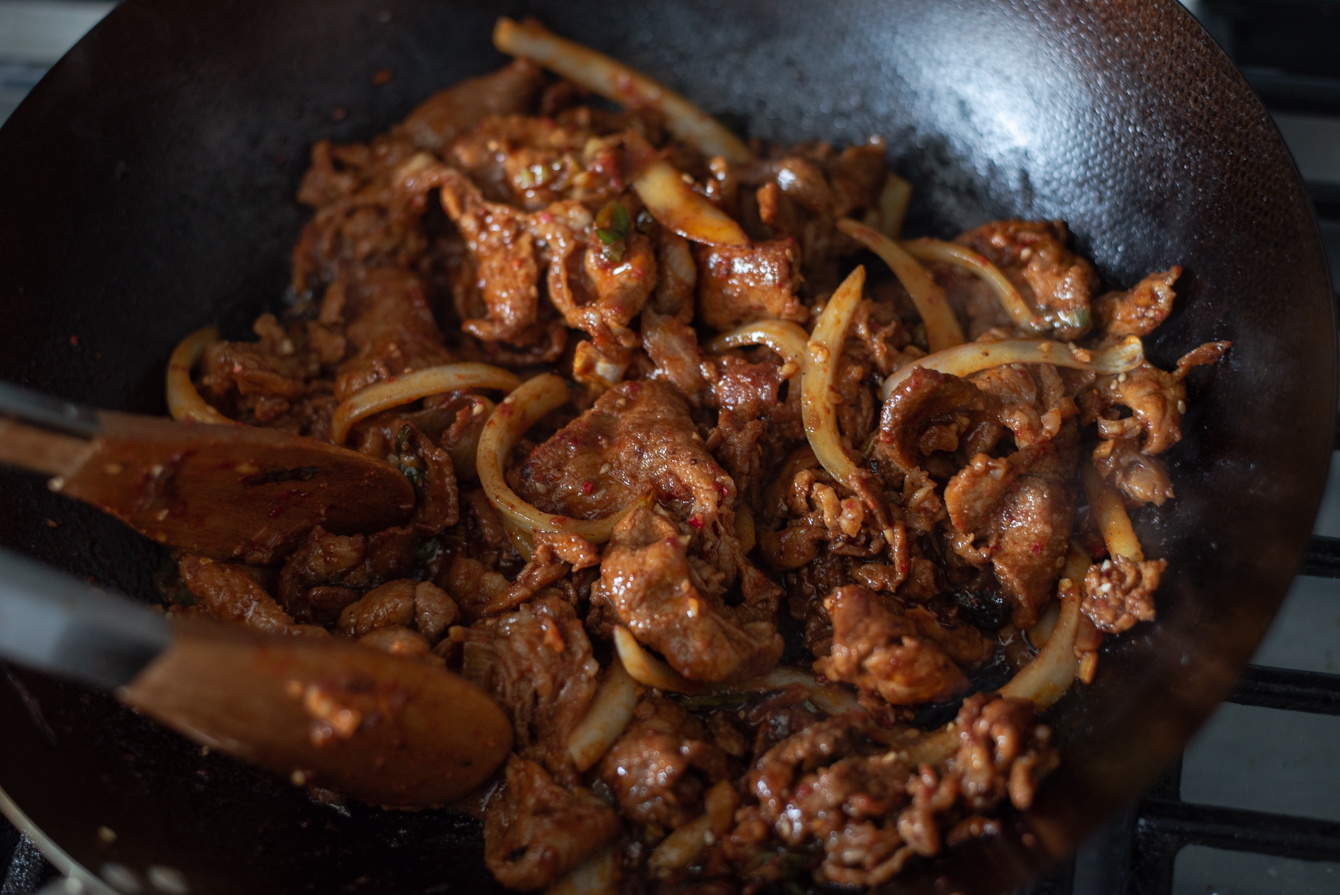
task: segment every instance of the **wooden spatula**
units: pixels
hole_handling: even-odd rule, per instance
[[[213,558],[265,563],[297,546],[316,524],[340,534],[373,532],[407,522],[415,506],[415,490],[405,476],[384,462],[313,439],[255,427],[203,424],[89,409],[0,382],[0,462],[51,475],[51,489],[96,506],[157,541]]]
[[[114,688],[119,699],[197,741],[304,783],[330,788],[375,805],[410,807],[440,805],[465,795],[487,779],[511,750],[513,728],[502,710],[478,688],[458,676],[415,660],[393,656],[341,639],[273,635],[215,622],[173,623],[148,608],[104,593],[12,553],[0,551],[0,658]]]

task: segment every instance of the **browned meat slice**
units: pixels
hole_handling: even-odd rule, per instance
[[[1153,621],[1155,617],[1153,597],[1167,564],[1164,560],[1135,562],[1125,557],[1118,556],[1091,566],[1085,576],[1084,587],[1085,594],[1081,609],[1100,630],[1118,634],[1130,629],[1139,621]]]
[[[180,560],[178,568],[183,582],[198,604],[219,620],[244,625],[261,630],[283,633],[295,632],[308,626],[295,626],[292,619],[265,590],[248,567],[235,564],[218,562],[198,556],[188,555]]]
[[[1013,284],[1027,303],[1053,328],[1055,336],[1063,340],[1076,339],[1087,332],[1091,326],[1090,297],[1098,285],[1098,277],[1091,264],[1067,248],[1068,230],[1061,221],[1033,221],[1007,220],[989,223],[960,235],[955,241],[989,258]]]
[[[975,694],[965,700],[955,720],[960,742],[957,753],[950,761],[951,772],[959,778],[960,800],[975,811],[987,810],[1007,796],[1013,805],[1021,811],[1031,806],[1039,781],[1060,763],[1051,741],[1051,732],[1046,726],[1037,724],[1035,707],[1027,700]]]
[[[446,593],[430,581],[400,580],[381,585],[344,609],[339,619],[339,630],[347,636],[361,638],[379,629],[389,627],[416,628],[430,644],[436,642],[449,626],[459,618],[459,609]]]
[[[878,692],[889,704],[902,705],[944,701],[961,694],[969,687],[967,678],[954,662],[933,642],[920,637],[916,624],[894,614],[884,607],[874,593],[863,587],[853,585],[838,588],[823,601],[833,625],[833,641],[831,653],[815,662],[815,670],[831,679],[852,683],[864,690]]]
[[[953,375],[918,367],[884,400],[876,449],[878,457],[886,459],[898,470],[908,475],[924,465],[926,458],[938,452],[952,452],[958,450],[961,441],[978,427],[991,424],[999,410],[999,401],[981,390],[972,382]]]
[[[483,305],[483,314],[462,321],[464,331],[484,341],[508,341],[522,346],[535,341],[541,336],[536,327],[539,295],[539,270],[534,239],[528,229],[525,214],[509,205],[484,200],[478,189],[464,175],[449,171],[443,178],[441,197],[443,207],[464,237],[472,259]]]
[[[545,511],[580,518],[598,518],[620,511],[649,492],[680,519],[687,520],[699,513],[701,523],[713,521],[734,498],[734,483],[707,451],[682,397],[668,384],[653,380],[622,383],[603,394],[588,411],[535,449],[525,463],[513,471],[511,484],[521,496]]]
[[[975,374],[968,380],[983,392],[996,398],[1000,403],[995,419],[1012,431],[1019,447],[1034,445],[1057,436],[1064,421],[1080,412],[1074,400],[1066,394],[1065,385],[1055,367],[1048,365],[1030,365],[1019,364],[995,367]]]
[[[328,421],[336,403],[328,377],[331,369],[345,357],[346,339],[337,331],[313,321],[282,326],[271,314],[260,315],[252,328],[259,338],[258,342],[218,342],[208,348],[203,358],[199,389],[202,396],[229,417],[247,423],[321,437],[328,431]]]
[[[1016,454],[1009,458],[992,458],[985,454],[978,454],[946,483],[944,494],[944,504],[953,528],[960,533],[973,533],[983,530],[990,522],[1000,504],[1021,472],[1027,467],[1012,461]]]
[[[697,270],[691,247],[687,240],[671,231],[663,229],[660,234],[657,249],[657,261],[658,277],[650,306],[657,313],[673,317],[683,323],[691,322],[694,311],[694,298],[697,279]]]
[[[1094,449],[1093,462],[1098,472],[1126,495],[1130,499],[1141,505],[1153,504],[1160,505],[1174,496],[1174,489],[1166,466],[1156,457],[1140,451],[1137,437],[1121,436],[1104,440]]]
[[[619,523],[601,566],[601,590],[621,621],[638,640],[661,652],[676,671],[692,680],[719,681],[742,679],[761,673],[777,663],[784,645],[771,620],[776,598],[775,588],[767,588],[761,598],[740,607],[728,607],[708,579],[714,570],[687,554],[691,538],[682,534],[673,522],[652,510],[640,507]]]
[[[1174,266],[1168,270],[1148,275],[1130,290],[1107,293],[1095,299],[1092,306],[1097,332],[1104,341],[1114,342],[1127,335],[1146,336],[1164,321],[1171,312],[1175,296],[1173,285],[1183,272],[1180,266]]]
[[[488,670],[483,685],[512,716],[514,728],[517,753],[542,761],[555,774],[566,774],[572,763],[567,750],[568,736],[590,707],[599,671],[586,632],[570,605],[555,596],[541,597],[511,613],[478,623],[468,631],[470,647],[486,651]]]
[[[593,117],[572,111],[558,119],[518,115],[493,116],[481,121],[477,127],[456,139],[447,155],[448,161],[480,185],[490,199],[506,202],[529,211],[538,211],[555,202],[565,200],[581,201],[594,209],[620,194],[626,187],[622,174],[621,134],[600,138],[593,127]]]
[[[355,277],[338,280],[327,289],[320,312],[322,322],[331,326],[343,325],[353,356],[339,365],[335,393],[341,401],[377,381],[452,362],[453,356],[443,345],[443,337],[433,317],[422,279],[412,272],[380,266]]]
[[[679,827],[700,814],[703,794],[710,785],[729,776],[730,768],[726,754],[710,742],[703,725],[678,704],[664,699],[648,699],[639,704],[628,727],[606,754],[599,765],[600,777],[614,794],[623,816],[638,824],[659,826],[667,830]]]
[[[525,58],[517,58],[509,64],[490,74],[466,80],[434,94],[415,108],[391,133],[395,137],[406,139],[419,149],[439,153],[456,138],[489,116],[523,112],[529,110],[544,83],[543,73],[537,65]]]
[[[1002,503],[993,524],[991,555],[994,571],[1005,593],[1015,604],[1012,620],[1016,627],[1027,628],[1036,623],[1039,613],[1050,597],[1068,549],[1068,541],[1073,522],[1076,500],[1072,488],[1064,481],[1058,481],[1036,475],[1025,475],[1019,479]]]
[[[1146,362],[1128,372],[1099,378],[1094,388],[1097,406],[1086,413],[1085,423],[1097,418],[1100,435],[1105,438],[1131,437],[1142,436],[1141,451],[1151,455],[1160,454],[1181,440],[1180,422],[1186,412],[1186,390],[1184,379],[1193,367],[1216,362],[1231,347],[1229,342],[1204,343],[1180,359],[1174,372],[1165,372]],[[1131,409],[1132,416],[1121,419],[1114,408],[1117,404]]]
[[[709,327],[724,331],[744,323],[762,319],[781,319],[803,322],[808,319],[808,310],[794,295],[800,283],[795,244],[789,240],[758,243],[752,246],[696,246],[695,253],[698,268],[697,287],[697,319]]]
[[[509,888],[527,890],[547,888],[568,872],[575,869],[618,834],[619,822],[615,811],[583,786],[559,786],[540,764],[514,755],[509,760],[506,770],[506,784],[499,796],[489,803],[485,820],[485,861],[497,880]]]

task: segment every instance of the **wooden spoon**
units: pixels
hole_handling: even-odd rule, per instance
[[[506,715],[484,692],[458,676],[418,660],[397,657],[337,638],[284,636],[210,622],[172,623],[146,607],[109,595],[11,553],[0,551],[0,656],[16,662],[111,687],[124,702],[199,742],[281,774],[298,783],[327,787],[375,805],[414,807],[441,805],[465,795],[485,781],[510,753],[513,729]]]
[[[154,540],[213,558],[264,564],[296,547],[316,525],[339,534],[379,531],[408,521],[415,507],[415,490],[406,477],[387,463],[324,442],[257,427],[202,424],[88,409],[0,382],[0,462],[51,475],[51,489],[99,507]]]

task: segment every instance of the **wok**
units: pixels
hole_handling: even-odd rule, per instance
[[[1162,367],[1202,340],[1232,339],[1232,352],[1196,389],[1183,443],[1172,454],[1177,501],[1136,519],[1148,554],[1169,559],[1173,572],[1159,594],[1159,620],[1106,645],[1095,684],[1074,691],[1050,713],[1065,759],[1028,814],[1012,819],[1002,836],[975,841],[923,864],[893,888],[986,893],[1010,887],[1074,848],[1104,817],[1150,782],[1225,695],[1269,624],[1301,557],[1326,474],[1336,402],[1335,329],[1323,254],[1300,180],[1276,128],[1229,61],[1177,3],[1061,0],[847,0],[837,3],[663,1],[653,4],[301,0],[212,3],[126,0],[50,72],[0,133],[0,377],[96,406],[161,414],[165,359],[181,334],[217,320],[239,338],[258,311],[280,305],[289,251],[306,214],[291,201],[312,141],[365,139],[389,126],[434,89],[502,64],[488,37],[497,14],[534,14],[551,27],[646,69],[754,137],[851,141],[883,134],[896,168],[916,185],[907,232],[942,236],[1007,215],[1065,219],[1110,286],[1128,286],[1149,271],[1185,265],[1177,309],[1149,347]],[[83,688],[9,668],[0,684],[0,786],[69,855],[94,871],[113,861],[144,879],[153,864],[180,869],[192,892],[476,892],[493,887],[481,859],[479,824],[443,811],[400,813],[316,801],[287,782],[212,754]],[[95,511],[59,500],[32,476],[0,472],[0,543],[149,601],[163,552]]]

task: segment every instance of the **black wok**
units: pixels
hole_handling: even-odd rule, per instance
[[[1335,328],[1322,250],[1298,175],[1271,120],[1227,59],[1177,3],[1062,0],[847,0],[835,3],[415,2],[126,0],[51,72],[0,131],[0,377],[97,406],[162,413],[164,361],[182,333],[218,319],[240,336],[256,313],[281,301],[289,249],[304,218],[292,198],[312,141],[364,139],[386,128],[434,89],[501,64],[488,38],[496,15],[532,12],[556,30],[605,50],[661,78],[752,135],[783,140],[888,138],[894,165],[916,185],[908,232],[942,236],[997,217],[1065,218],[1110,285],[1128,286],[1149,271],[1184,264],[1178,309],[1151,346],[1163,366],[1196,343],[1230,338],[1233,351],[1197,388],[1183,443],[1172,453],[1178,500],[1137,520],[1149,554],[1169,558],[1173,572],[1159,595],[1159,619],[1106,646],[1095,684],[1070,694],[1051,714],[1066,761],[1030,812],[1000,836],[953,850],[904,878],[908,889],[987,892],[1009,887],[1073,848],[1104,816],[1149,783],[1224,696],[1269,624],[1302,555],[1327,470],[1336,400]],[[144,878],[150,864],[180,868],[194,892],[474,892],[493,886],[481,862],[478,824],[443,812],[400,813],[320,804],[296,787],[198,748],[92,692],[13,669],[0,684],[0,786],[70,855],[92,869],[116,861]],[[51,495],[36,478],[0,472],[0,543],[150,601],[162,552],[110,520]],[[381,87],[371,75],[387,68],[395,75]]]

